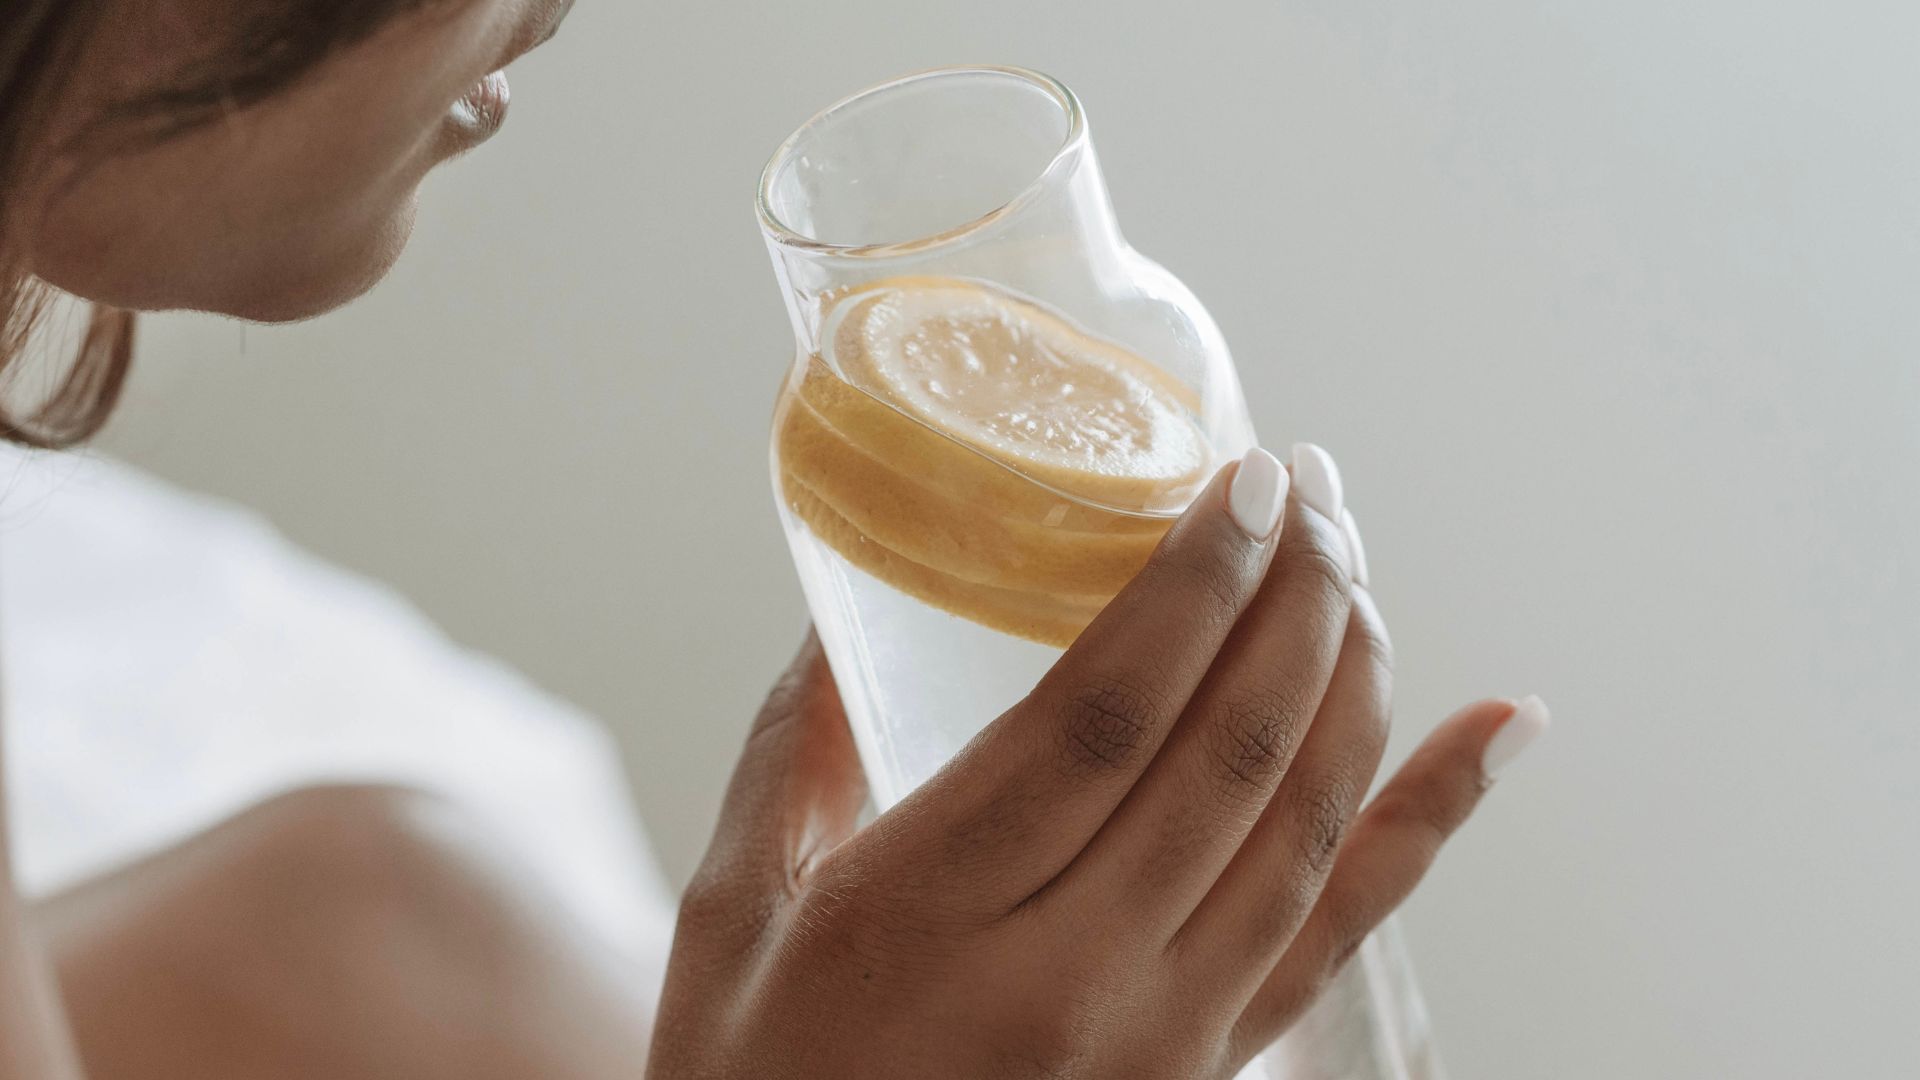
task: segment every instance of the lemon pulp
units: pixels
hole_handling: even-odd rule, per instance
[[[825,314],[822,350],[789,385],[775,418],[782,493],[789,508],[817,538],[860,569],[935,607],[1018,637],[1064,647],[1144,564],[1178,510],[1204,482],[1211,460],[1210,444],[1192,418],[1193,391],[1144,359],[1011,292],[969,279],[902,277],[873,282],[836,298]]]

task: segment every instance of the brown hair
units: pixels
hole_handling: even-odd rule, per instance
[[[51,289],[29,275],[15,228],[13,200],[34,175],[34,155],[44,150],[45,122],[77,52],[109,6],[129,0],[0,0],[8,6],[0,21],[0,439],[47,449],[72,446],[97,432],[118,400],[132,357],[135,319],[129,311],[95,306],[77,353],[51,392],[23,415],[10,415],[3,398],[54,295]],[[367,37],[400,14],[447,0],[255,0],[245,17],[237,16],[228,41],[183,65],[175,78],[136,99],[114,105],[90,134],[110,134],[96,144],[102,153],[136,140],[162,140],[259,101],[284,88],[332,52]]]

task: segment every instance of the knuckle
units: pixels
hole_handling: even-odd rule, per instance
[[[1084,1021],[1070,1010],[1054,1008],[1009,1022],[1009,1030],[997,1036],[987,1050],[994,1065],[992,1076],[1031,1078],[1035,1080],[1065,1080],[1086,1075],[1084,1064],[1089,1051]]]
[[[1281,951],[1295,936],[1314,905],[1318,894],[1311,884],[1302,880],[1296,875],[1282,883],[1281,888],[1265,903],[1256,906],[1251,913],[1244,929],[1245,939],[1255,950],[1268,955]]]
[[[1289,580],[1310,583],[1344,603],[1350,598],[1352,586],[1351,577],[1346,564],[1336,553],[1335,543],[1327,532],[1328,526],[1315,524],[1300,530],[1295,541],[1284,546],[1279,558]]]
[[[810,884],[795,906],[789,934],[789,947],[818,951],[826,955],[857,960],[874,960],[890,951],[888,942],[912,935],[913,930],[898,917],[894,906],[871,894],[862,880],[839,877]]]
[[[1066,769],[1070,775],[1104,772],[1124,767],[1147,748],[1158,718],[1165,713],[1161,696],[1145,689],[1140,681],[1110,676],[1091,679],[1067,695],[1060,707]]]
[[[835,874],[807,887],[784,922],[783,955],[809,970],[838,972],[870,988],[906,991],[939,983],[954,956],[963,951],[980,924],[976,919],[945,904],[922,890],[894,885],[867,874]]]
[[[1327,956],[1325,966],[1316,979],[1315,998],[1334,981],[1360,951],[1377,923],[1376,919],[1343,911],[1331,913],[1331,922],[1334,946]]]
[[[1373,928],[1373,922],[1344,912],[1330,913],[1321,950],[1311,959],[1290,968],[1284,983],[1269,984],[1265,1013],[1268,1019],[1277,1029],[1287,1027],[1331,992],[1336,993],[1335,983],[1364,945]]]
[[[1005,852],[1025,848],[1037,831],[1047,829],[1050,789],[1032,784],[1027,776],[1020,773],[994,785],[990,794],[966,812],[944,817],[939,828],[910,849],[889,854],[888,865],[926,885],[942,887],[958,902],[979,902],[1017,889],[1011,881],[1018,873],[1006,864]]]
[[[1302,711],[1294,695],[1272,686],[1241,688],[1220,704],[1215,724],[1210,725],[1213,759],[1216,766],[1217,785],[1231,797],[1263,802],[1273,783],[1281,775],[1296,743]]]
[[[1103,1069],[1100,1060],[1102,1047],[1112,1045],[1114,1020],[1127,1015],[1137,1015],[1153,999],[1140,978],[1121,974],[1111,964],[1101,962],[1098,949],[1083,949],[1078,956],[1063,957],[1051,970],[1046,991],[1040,1001],[1024,995],[1011,999],[1010,1008],[999,1015],[997,1027],[1008,1036],[1002,1045],[1010,1060],[1026,1067],[1010,1072],[997,1072],[992,1075],[1044,1078],[1071,1078],[1112,1075],[1109,1065]]]
[[[1316,877],[1324,877],[1332,868],[1348,824],[1348,800],[1346,786],[1341,782],[1327,778],[1306,779],[1297,786],[1288,806],[1298,839],[1298,853],[1305,867]]]

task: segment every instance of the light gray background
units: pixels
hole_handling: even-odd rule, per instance
[[[1920,124],[1916,5],[1754,2],[1154,3],[1145,0],[656,4],[584,2],[558,44],[521,66],[509,133],[432,184],[413,251],[383,291],[337,317],[278,331],[187,318],[151,322],[132,400],[107,447],[170,477],[255,504],[316,551],[397,584],[462,640],[500,655],[607,718],[626,740],[647,819],[676,879],[698,856],[744,724],[804,623],[765,479],[766,417],[791,343],[750,212],[751,184],[772,146],[816,107],[882,77],[947,62],[1012,62],[1049,69],[1082,92],[1129,236],[1186,278],[1225,326],[1268,441],[1321,440],[1343,462],[1400,648],[1403,742],[1455,703],[1486,692],[1543,692],[1560,726],[1498,791],[1410,909],[1415,946],[1455,1074],[1467,1080],[1920,1076],[1920,740],[1913,729],[1920,693]]]

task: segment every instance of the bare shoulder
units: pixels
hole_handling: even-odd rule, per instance
[[[11,859],[5,784],[5,716],[0,712],[0,1080],[79,1080],[80,1072],[67,1029],[53,992],[46,964],[26,929],[25,904],[15,890]]]

